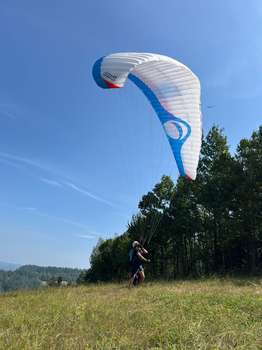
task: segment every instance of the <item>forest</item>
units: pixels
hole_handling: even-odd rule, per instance
[[[145,266],[147,276],[151,279],[162,279],[193,278],[214,275],[241,274],[261,275],[262,262],[262,126],[252,133],[250,139],[241,139],[233,156],[230,151],[226,135],[218,126],[213,126],[203,139],[197,177],[195,181],[190,181],[184,178],[179,178],[175,184],[169,176],[163,176],[151,191],[143,195],[138,205],[138,212],[131,218],[126,231],[114,238],[105,240],[100,239],[92,253],[90,261],[91,266],[89,270],[81,273],[78,282],[115,281],[126,279],[128,274],[128,252],[133,240],[140,240],[149,251],[151,263]]]

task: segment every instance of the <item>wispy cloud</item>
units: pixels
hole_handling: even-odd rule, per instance
[[[58,181],[45,178],[41,178],[40,180],[45,183],[49,185],[57,187],[61,187],[63,186],[62,183],[58,182]]]
[[[0,162],[4,164],[6,164],[13,167],[20,169],[21,169],[21,166],[18,164],[11,161],[7,159],[3,158],[0,158]],[[1,157],[1,154],[0,156]]]
[[[27,158],[19,156],[4,152],[0,152],[0,160],[15,166],[20,165],[24,165],[28,167],[32,167],[49,174],[52,176],[52,179],[45,177],[40,177],[39,179],[46,184],[55,187],[64,188],[64,189],[68,188],[74,191],[90,198],[97,201],[113,207],[115,206],[113,203],[89,191],[85,188],[62,176],[48,166],[37,161]]]
[[[80,193],[93,199],[97,201],[99,201],[108,205],[113,206],[113,203],[106,200],[84,189],[73,183],[69,182],[67,182],[63,183],[75,191]]]
[[[0,201],[0,206],[1,206],[12,209],[26,211],[31,213],[34,215],[36,215],[52,219],[53,220],[59,221],[72,226],[83,229],[90,232],[90,228],[86,225],[69,219],[62,217],[48,214],[39,210],[35,207],[27,206],[21,206],[11,205],[7,203],[1,202]],[[92,233],[94,236],[96,235]]]
[[[16,162],[22,164],[36,168],[48,172],[52,171],[47,166],[43,165],[38,162],[34,160],[29,159],[24,157],[22,157],[8,153],[4,152],[0,152],[0,157],[1,157],[10,161]]]
[[[19,207],[19,209],[23,210],[32,211],[36,211],[38,210],[34,207]]]
[[[104,236],[104,234],[96,232],[86,225],[66,218],[62,217],[55,216],[41,211],[34,207],[26,206],[20,206],[12,205],[2,202],[0,202],[0,206],[16,210],[26,211],[27,212],[32,213],[32,215],[36,215],[64,223],[71,226],[75,228],[84,230],[84,233],[82,233],[72,234],[73,237],[88,240],[95,240],[99,238]]]
[[[77,234],[73,236],[79,238],[83,239],[87,239],[89,240],[96,239],[99,237],[91,234]]]
[[[80,228],[85,230],[89,230],[89,227],[86,225],[69,219],[62,217],[60,217],[52,215],[42,212],[38,210],[36,210],[35,213],[43,217],[45,217],[59,221],[64,223],[67,224]]]

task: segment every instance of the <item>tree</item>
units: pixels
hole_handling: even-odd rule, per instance
[[[208,246],[206,250],[210,253],[209,262],[212,264],[211,269],[215,272],[220,272],[225,269],[224,260],[223,247],[224,243],[227,239],[229,232],[227,225],[229,221],[230,211],[234,200],[235,186],[233,174],[234,174],[235,161],[229,152],[229,148],[227,144],[227,139],[222,130],[215,126],[211,129],[202,144],[201,155],[197,180],[199,191],[198,195],[199,203],[203,206],[205,215],[204,221],[206,236],[206,242]]]
[[[236,211],[236,219],[238,220],[241,231],[241,239],[247,255],[247,266],[249,271],[254,272],[257,266],[261,265],[262,233],[262,166],[262,125],[257,131],[253,132],[250,140],[245,139],[241,140],[237,150],[237,158],[242,169],[239,186],[238,197],[239,206]]]
[[[253,133],[250,139],[240,140],[235,157],[230,154],[226,136],[222,130],[214,125],[203,140],[197,178],[193,183],[180,177],[175,185],[170,177],[164,175],[153,189],[143,196],[138,205],[139,212],[133,216],[125,233],[115,238],[100,242],[95,248],[91,257],[91,267],[86,275],[88,280],[108,280],[125,278],[126,262],[128,250],[132,241],[137,240],[143,242],[150,251],[152,263],[148,267],[149,275],[154,278],[172,278],[217,273],[225,273],[233,271],[243,271],[256,272],[262,265],[262,127]]]

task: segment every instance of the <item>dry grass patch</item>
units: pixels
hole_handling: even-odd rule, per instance
[[[0,349],[96,349],[100,350],[121,349],[125,350],[164,349],[262,349],[262,280],[211,279],[202,281],[191,281],[172,283],[150,283],[138,288],[129,290],[123,285],[112,284],[87,286],[72,288],[46,289],[5,294],[0,296]]]

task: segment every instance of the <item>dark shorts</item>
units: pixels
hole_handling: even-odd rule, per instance
[[[131,271],[132,275],[134,275],[139,271],[144,271],[143,265],[141,264],[137,265],[139,264],[134,264],[133,266],[132,264]]]

